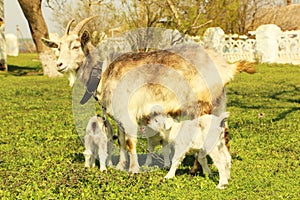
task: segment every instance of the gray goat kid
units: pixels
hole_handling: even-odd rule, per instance
[[[243,63],[234,64],[230,65],[219,55],[196,44],[186,45],[175,46],[169,49],[144,52],[126,53],[118,57],[111,62],[102,73],[100,82],[95,95],[100,103],[106,110],[107,114],[113,118],[119,125],[120,158],[116,169],[124,169],[127,161],[126,156],[126,146],[128,150],[130,160],[129,171],[135,173],[139,171],[138,157],[136,152],[137,138],[138,122],[150,115],[153,107],[158,105],[164,109],[166,113],[170,113],[174,115],[199,116],[206,113],[213,113],[217,115],[225,110],[226,101],[224,87],[233,77],[237,72],[244,71],[251,72],[251,68]],[[76,76],[84,83],[86,83],[92,66],[99,61],[97,54],[90,41],[90,33],[84,29],[85,24],[92,20],[95,17],[90,17],[78,23],[71,32],[70,27],[73,20],[68,24],[65,34],[58,43],[45,39],[41,40],[48,46],[54,48],[58,48],[59,54],[57,61],[57,69],[61,72],[70,74],[70,86],[74,83]]]
[[[100,167],[100,171],[104,171],[106,170],[106,166],[112,166],[112,158],[113,144],[114,144],[113,140],[114,138],[113,129],[111,125],[107,119],[98,115],[99,116],[95,116],[91,117],[87,125],[86,130],[86,134],[84,138],[84,142],[85,150],[83,153],[85,157],[85,167],[87,168],[96,166],[95,165],[95,158],[99,159]]]

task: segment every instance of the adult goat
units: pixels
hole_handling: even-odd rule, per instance
[[[230,65],[220,56],[195,44],[188,45],[178,45],[169,49],[146,52],[138,52],[126,53],[114,59],[106,68],[102,73],[100,82],[95,95],[100,103],[105,109],[108,115],[118,122],[119,128],[120,159],[116,169],[124,169],[126,164],[126,146],[128,150],[130,159],[129,171],[135,173],[139,171],[138,159],[136,150],[138,122],[143,121],[157,108],[165,110],[163,111],[174,116],[182,115],[193,117],[208,113],[213,113],[217,115],[225,111],[226,101],[224,90],[224,86],[231,80],[236,72],[247,70],[252,73],[252,69],[243,63],[235,65]],[[92,17],[80,21],[71,32],[70,29],[73,20],[68,23],[65,34],[58,43],[45,39],[41,39],[46,45],[52,48],[58,48],[59,52],[57,63],[57,67],[58,71],[70,74],[70,85],[73,85],[76,75],[85,85],[88,81],[89,75],[93,67],[96,65],[101,67],[101,63],[97,64],[99,59],[95,50],[90,41],[90,34],[84,28],[85,24],[94,18]]]

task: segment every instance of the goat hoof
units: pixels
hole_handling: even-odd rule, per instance
[[[107,172],[107,168],[106,167],[104,168],[100,168],[100,171],[103,172]]]
[[[125,167],[126,163],[120,163],[120,162],[116,165],[116,169],[120,171],[124,171],[125,169]]]
[[[166,179],[170,179],[174,177],[174,175],[167,174],[164,178]]]
[[[129,169],[129,173],[134,174],[138,174],[139,172],[139,168],[135,168],[133,169]]]
[[[140,168],[138,164],[132,164],[131,166],[130,164],[129,171],[129,172],[135,174],[139,173],[139,168]]]
[[[220,183],[217,187],[217,189],[223,190],[226,189],[227,184],[224,184],[220,185]]]

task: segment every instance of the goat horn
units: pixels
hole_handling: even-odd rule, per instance
[[[68,35],[69,33],[69,32],[71,25],[75,20],[73,19],[69,21],[67,25],[66,32],[65,30],[65,35]]]
[[[85,25],[86,24],[91,20],[95,18],[96,17],[98,16],[93,16],[88,18],[87,18],[79,22],[75,27],[73,31],[75,33],[79,35],[79,34]]]

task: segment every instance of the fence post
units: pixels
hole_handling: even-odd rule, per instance
[[[224,38],[225,34],[222,28],[218,27],[209,27],[204,33],[203,37],[203,41],[205,46],[216,51],[217,52],[222,53],[221,45]]]
[[[279,52],[278,45],[278,38],[279,38],[281,33],[282,33],[281,29],[277,26],[273,24],[268,24],[266,25],[262,25],[257,28],[255,32],[256,34],[256,49],[257,55],[261,62],[264,63],[275,63],[278,57],[278,50]]]

